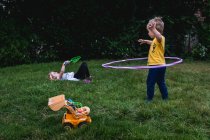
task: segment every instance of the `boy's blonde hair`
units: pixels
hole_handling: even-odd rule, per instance
[[[48,73],[48,77],[51,81],[53,79],[52,76],[52,72],[50,72]]]
[[[151,22],[155,22],[156,23],[156,27],[157,31],[161,33],[162,34],[163,34],[164,26],[164,22],[162,21],[162,17],[156,17],[154,18],[149,21],[147,27]]]
[[[53,76],[53,71],[52,71],[48,73],[48,76],[49,80],[55,80],[55,78]]]

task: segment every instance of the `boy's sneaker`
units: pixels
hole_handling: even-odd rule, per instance
[[[165,101],[163,102],[168,102],[168,98],[166,98],[161,100]]]
[[[152,103],[152,100],[150,99],[145,99],[145,103],[148,104]]]

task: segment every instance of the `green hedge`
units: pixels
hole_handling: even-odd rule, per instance
[[[78,0],[80,1],[66,0],[59,1],[53,0],[41,0],[19,1],[15,0],[13,1],[3,1],[1,5],[7,6],[4,8],[0,8],[0,49],[1,57],[0,55],[1,66],[15,65],[18,64],[59,60],[65,60],[77,55],[81,55],[84,59],[93,58],[117,58],[140,57],[147,56],[148,51],[148,47],[140,46],[137,41],[140,38],[144,38],[149,39],[146,28],[146,25],[149,19],[155,16],[162,16],[165,23],[164,35],[166,38],[166,55],[185,57],[190,57],[206,60],[210,54],[209,44],[210,44],[209,12],[210,7],[208,2],[185,0],[168,1],[164,0],[151,2],[145,0],[141,1],[134,0],[110,1],[100,1],[96,0],[86,1]],[[193,29],[198,36],[198,43],[194,45],[193,50],[187,51],[184,43],[185,35],[190,33]],[[197,8],[202,9],[203,15],[206,17],[203,23],[198,22],[194,14]]]

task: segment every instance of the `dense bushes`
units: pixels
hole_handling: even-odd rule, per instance
[[[109,58],[132,57],[141,57],[147,55],[148,47],[140,47],[137,41],[140,38],[149,38],[145,27],[149,19],[155,16],[162,16],[165,23],[166,51],[167,55],[177,55],[183,57],[194,57],[199,59],[203,59],[208,57],[210,53],[209,42],[210,44],[209,15],[209,2],[185,0],[172,1],[169,3],[163,0],[154,2],[146,1],[129,0],[117,1],[100,1],[96,0],[86,1],[78,0],[80,1],[66,0],[59,1],[55,0],[30,0],[28,1],[6,0],[0,3],[0,16],[1,14],[0,23],[0,56],[1,66],[35,62],[41,62],[57,60],[64,60],[77,55],[81,55],[84,59],[89,58]],[[193,30],[196,34],[198,42],[190,46],[185,44],[186,36]],[[206,18],[202,23],[197,20],[194,14],[197,8],[203,8],[202,12]],[[202,55],[197,55],[202,53]]]
[[[27,39],[20,35],[20,33],[21,31],[16,28],[13,20],[8,20],[5,22],[1,22],[0,31],[0,40],[1,44],[0,53],[1,54],[0,57],[1,64],[2,66],[7,65],[13,65],[17,64],[26,63],[29,61],[29,53],[28,49],[29,43],[27,40]]]
[[[9,19],[1,22],[0,31],[0,40],[1,44],[0,51],[0,56],[1,66],[5,66],[12,65],[27,63],[36,62],[40,62],[49,61],[57,58],[57,54],[58,54],[55,47],[53,47],[47,43],[42,40],[36,35],[31,32],[31,29],[26,26],[19,25],[16,21]]]

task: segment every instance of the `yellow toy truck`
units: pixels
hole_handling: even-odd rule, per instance
[[[65,95],[61,94],[63,95],[60,95],[49,98],[48,102],[48,106],[54,111],[57,111],[61,109],[61,108],[65,108],[68,110],[64,113],[62,121],[62,126],[63,124],[64,128],[70,130],[74,128],[80,128],[92,122],[91,118],[89,114],[90,112],[90,108],[86,106],[78,108],[74,105],[74,102],[69,102],[69,101],[65,99]]]

